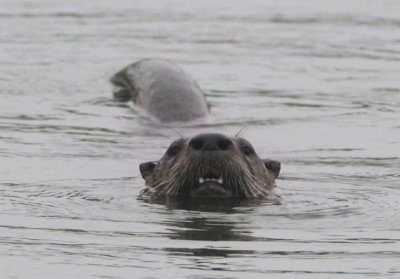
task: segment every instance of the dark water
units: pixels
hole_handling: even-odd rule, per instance
[[[396,1],[192,1],[44,1],[16,1],[0,0],[0,269],[2,278],[392,278],[400,278],[400,4]],[[275,193],[282,198],[255,202],[227,203],[188,202],[177,200],[151,203],[138,199],[143,183],[138,170],[138,163],[159,158],[171,141],[181,133],[188,136],[205,131],[217,131],[233,135],[246,126],[244,136],[252,142],[259,155],[282,161],[282,172]],[[136,114],[131,105],[112,101],[109,77],[127,64],[146,57],[160,57],[173,60],[193,76],[204,90],[211,105],[212,119],[207,123],[163,128],[150,125],[145,118]]]

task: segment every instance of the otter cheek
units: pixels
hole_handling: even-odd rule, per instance
[[[280,172],[281,166],[280,162],[272,160],[266,159],[264,159],[262,160],[269,173],[272,174],[274,178],[278,178]]]
[[[140,163],[139,169],[140,167],[141,176],[142,174],[143,179],[147,180],[148,179],[150,175],[152,175],[156,166],[157,162],[146,162],[141,164]]]

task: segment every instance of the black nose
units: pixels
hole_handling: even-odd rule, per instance
[[[205,134],[200,134],[192,138],[190,142],[189,143],[189,147],[195,150],[214,151],[228,150],[232,145],[233,144],[230,138],[222,134],[216,133],[209,133]]]

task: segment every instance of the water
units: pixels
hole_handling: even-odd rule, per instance
[[[245,1],[146,1],[134,3],[130,1],[24,1],[0,0],[0,245],[2,278],[355,278],[400,278],[400,80],[400,3],[396,1]],[[190,136],[200,132],[217,131],[233,135],[246,126],[243,136],[252,142],[260,156],[280,160],[282,164],[281,178],[277,180],[276,199],[250,202],[217,204],[176,200],[148,202],[138,197],[144,186],[137,167],[139,163],[160,158],[171,141],[181,134]],[[131,105],[112,101],[109,77],[126,65],[145,57],[159,57],[171,59],[192,75],[204,90],[211,105],[212,119],[207,123],[170,127],[156,127],[134,111]]]

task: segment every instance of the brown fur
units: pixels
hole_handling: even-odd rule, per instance
[[[148,162],[140,165],[141,173],[147,185],[153,193],[174,196],[182,195],[193,196],[200,196],[247,198],[256,198],[265,197],[276,186],[275,181],[279,174],[281,164],[277,161],[260,159],[249,142],[243,138],[235,137],[229,137],[219,134],[200,134],[191,139],[180,139],[172,143],[163,157],[158,162]],[[199,183],[199,179],[210,176],[215,179],[205,184]],[[208,136],[213,142],[208,149],[204,141]],[[206,185],[205,190],[199,189],[202,185]],[[219,178],[224,183],[216,183]],[[195,142],[200,138],[202,143]]]

